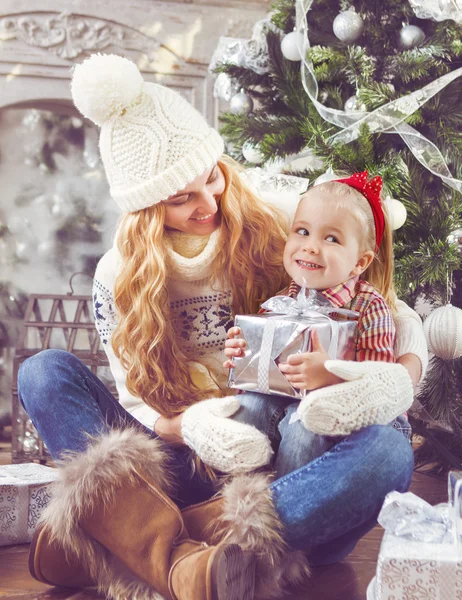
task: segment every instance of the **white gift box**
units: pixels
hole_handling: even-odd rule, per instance
[[[41,515],[51,498],[50,485],[57,477],[57,469],[33,463],[0,466],[0,546],[26,543],[30,542]]]
[[[449,495],[450,503],[435,507],[435,515],[439,515],[448,528],[443,541],[430,541],[414,540],[396,535],[389,531],[385,532],[381,546],[376,575],[368,587],[367,600],[462,600],[462,539],[459,534],[460,530],[462,479],[451,481],[451,473],[449,479]],[[428,525],[421,522],[418,526],[421,534],[431,527],[429,516]],[[412,519],[408,522],[412,528]]]

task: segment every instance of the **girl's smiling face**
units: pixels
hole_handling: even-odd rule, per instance
[[[329,198],[325,192],[312,190],[300,201],[285,248],[283,260],[286,271],[298,285],[302,287],[304,278],[308,288],[319,290],[332,288],[354,276],[361,274],[373,260],[374,255],[372,251],[361,251],[363,233],[360,224],[351,211],[329,207]]]
[[[183,189],[164,201],[165,209],[165,225],[170,228],[197,235],[209,235],[218,228],[220,221],[219,201],[225,189],[225,179],[220,167],[216,164],[194,180]]]

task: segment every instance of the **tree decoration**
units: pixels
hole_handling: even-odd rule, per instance
[[[406,221],[407,215],[407,211],[403,203],[398,200],[388,197],[387,197],[384,203],[386,208],[391,228],[394,231],[402,227]]]
[[[453,360],[462,357],[462,310],[449,304],[432,311],[424,321],[424,330],[430,352],[445,360]]]
[[[301,49],[303,46],[303,35],[295,31],[289,33],[282,38],[281,45],[281,50],[284,57],[288,60],[296,62],[301,60],[301,56],[299,48]]]
[[[231,113],[236,114],[248,114],[252,112],[254,106],[252,98],[242,90],[237,94],[236,94],[231,98],[230,105],[230,109]]]
[[[366,105],[360,101],[356,95],[354,95],[347,99],[345,103],[344,108],[346,112],[366,111],[367,109]]]
[[[333,25],[333,31],[337,38],[344,43],[351,44],[357,41],[363,33],[364,27],[364,22],[360,15],[358,15],[353,9],[339,13],[334,20]]]
[[[246,161],[253,164],[260,164],[263,162],[264,158],[258,146],[259,145],[254,145],[250,143],[245,143],[242,149],[242,153]]]
[[[408,0],[416,16],[422,19],[431,19],[438,22],[448,20],[452,20],[462,26],[462,4],[460,0]]]
[[[457,245],[459,255],[462,255],[462,227],[451,232],[447,239],[448,243],[452,245]]]
[[[399,37],[400,47],[407,50],[420,46],[424,42],[425,38],[425,34],[421,28],[417,26],[413,25],[406,25],[400,30]]]

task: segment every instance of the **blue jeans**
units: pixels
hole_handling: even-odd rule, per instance
[[[236,421],[252,425],[267,435],[271,442],[275,453],[272,466],[277,479],[288,474],[320,457],[344,439],[344,436],[326,436],[316,434],[306,429],[299,419],[292,421],[300,402],[292,402],[291,398],[280,396],[249,392],[245,392],[238,395],[241,405],[240,409],[231,418]],[[411,428],[407,420],[403,417],[398,417],[391,425],[402,432],[409,440],[411,436]]]
[[[413,453],[407,438],[395,427],[376,425],[362,429],[341,440],[317,458],[276,479],[271,485],[275,507],[285,527],[286,538],[292,547],[307,552],[313,564],[326,564],[340,560],[349,554],[361,537],[374,526],[385,495],[392,490],[406,491],[410,484],[413,468]],[[97,434],[118,426],[133,426],[154,437],[153,432],[143,426],[123,409],[97,377],[74,356],[61,350],[47,350],[28,359],[21,367],[18,377],[19,394],[25,409],[54,458],[58,458],[64,450],[83,451],[88,443],[87,434]],[[179,484],[178,495],[175,499],[180,508],[207,499],[215,493],[213,485],[192,472],[189,450],[184,448],[169,448]]]

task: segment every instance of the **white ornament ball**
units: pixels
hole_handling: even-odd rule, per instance
[[[232,97],[230,103],[230,109],[231,113],[236,114],[250,114],[253,110],[253,100],[249,95],[244,92],[240,92]]]
[[[346,112],[352,112],[367,111],[367,108],[365,104],[360,102],[358,98],[354,95],[347,99],[345,103],[344,108]]]
[[[138,67],[132,61],[117,55],[110,55],[94,54],[83,62],[75,67],[71,84],[71,91],[74,103],[78,110],[99,126],[113,117],[122,115],[125,110],[133,105],[141,95],[144,82]]]
[[[294,61],[300,61],[302,57],[299,50],[303,48],[303,42],[304,38],[303,34],[295,31],[294,31],[286,35],[285,35],[281,42],[281,50],[283,55],[287,60]]]
[[[318,177],[314,182],[313,187],[318,185],[338,179],[342,178],[336,174],[331,167],[329,167],[326,172]]]
[[[445,360],[453,360],[462,357],[462,310],[449,304],[431,312],[425,320],[423,326],[429,350],[435,355]]]
[[[263,162],[264,158],[262,154],[259,149],[258,145],[253,145],[250,143],[245,143],[242,149],[242,153],[247,162],[254,164],[260,164]]]
[[[411,49],[420,45],[424,42],[425,38],[425,34],[421,28],[417,26],[413,25],[405,25],[400,31],[399,38],[400,36],[400,47],[403,49]]]
[[[393,231],[398,229],[403,226],[406,220],[407,216],[407,211],[403,203],[398,200],[391,198],[387,198],[384,203],[386,208],[391,228]]]
[[[360,15],[353,11],[349,10],[340,13],[334,20],[333,25],[333,29],[334,33],[339,40],[348,44],[357,41],[362,34],[364,29],[364,22]]]

